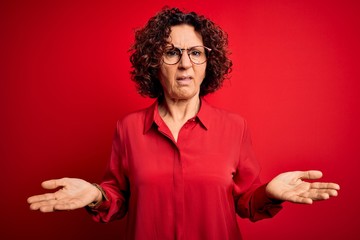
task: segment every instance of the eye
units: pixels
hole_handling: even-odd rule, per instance
[[[168,57],[176,57],[180,55],[179,50],[175,48],[171,48],[173,49],[169,49],[165,51],[165,55]]]
[[[196,57],[200,57],[202,54],[202,52],[198,50],[194,49],[192,50],[190,50],[189,53],[190,55]]]

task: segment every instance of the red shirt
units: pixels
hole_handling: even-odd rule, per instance
[[[246,122],[239,115],[215,108],[202,100],[201,108],[197,116],[187,121],[180,130],[177,143],[175,142],[169,129],[159,114],[157,101],[149,108],[128,115],[117,123],[117,130],[115,135],[111,157],[108,168],[101,185],[106,193],[108,200],[103,202],[98,208],[92,210],[93,217],[96,221],[107,222],[120,218],[128,213],[128,223],[126,235],[126,239],[147,240],[157,239],[162,240],[241,239],[241,235],[237,224],[236,213],[242,217],[255,221],[275,215],[281,208],[280,204],[272,201],[265,196],[265,185],[261,185],[259,178],[260,169],[253,152]]]

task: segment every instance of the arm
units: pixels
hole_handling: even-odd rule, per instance
[[[277,214],[282,208],[281,203],[283,202],[269,198],[266,192],[267,184],[262,184],[259,177],[260,171],[260,167],[257,161],[253,150],[249,131],[247,128],[246,122],[244,121],[244,127],[240,148],[240,155],[235,174],[234,175],[234,191],[233,191],[235,202],[236,210],[239,216],[243,218],[248,218],[252,221],[256,221],[267,218],[270,218]]]
[[[39,210],[42,212],[52,212],[58,210],[72,210],[85,207],[92,214],[95,221],[108,222],[115,218],[119,218],[125,215],[127,209],[126,204],[128,193],[128,182],[124,172],[124,168],[121,159],[123,159],[123,155],[120,149],[120,142],[119,131],[116,131],[109,165],[101,186],[92,184],[84,180],[75,178],[65,178],[46,181],[42,183],[43,188],[48,189],[55,189],[60,188],[59,190],[53,193],[47,193],[40,195],[30,196],[27,201],[30,205],[30,209],[35,210]]]
[[[92,208],[87,207],[88,212],[92,215],[93,219],[98,222],[109,222],[116,219],[122,218],[127,212],[127,207],[130,194],[130,188],[128,179],[127,174],[128,171],[126,151],[124,151],[123,145],[123,139],[121,125],[121,121],[117,122],[117,127],[113,141],[112,148],[111,156],[104,176],[100,185],[106,195],[106,201],[102,201],[101,204],[96,204],[96,206]]]

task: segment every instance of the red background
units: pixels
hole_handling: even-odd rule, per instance
[[[206,15],[228,32],[234,65],[232,77],[220,91],[207,98],[212,104],[241,114],[249,121],[256,153],[263,167],[262,177],[265,182],[282,171],[320,169],[324,172],[324,180],[338,182],[342,188],[339,197],[309,206],[285,203],[285,209],[273,219],[254,223],[242,219],[238,219],[244,236],[247,240],[264,239],[357,239],[359,230],[358,215],[360,215],[358,181],[359,157],[359,89],[360,85],[359,50],[360,35],[359,18],[359,1],[265,1],[208,0],[128,1],[8,1],[0,2],[0,75],[0,111],[1,211],[0,239],[120,239],[124,220],[105,225],[94,223],[84,210],[46,214],[30,211],[26,202],[28,196],[42,192],[40,181],[66,176],[84,178],[91,182],[99,182],[109,156],[116,120],[128,112],[147,106],[153,101],[138,96],[129,77],[130,66],[128,50],[133,40],[133,30],[141,26],[164,5],[184,7]]]

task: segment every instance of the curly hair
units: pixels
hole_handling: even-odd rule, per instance
[[[177,8],[171,8],[165,7],[157,14],[150,19],[145,26],[135,32],[135,41],[130,50],[131,54],[130,59],[132,66],[131,75],[131,79],[136,83],[138,92],[143,96],[147,96],[151,98],[158,98],[163,96],[163,90],[158,76],[158,72],[160,67],[164,49],[168,43],[168,38],[171,32],[171,27],[182,24],[187,24],[193,26],[195,30],[201,34],[204,45],[212,49],[208,58],[205,77],[200,87],[200,96],[204,96],[217,90],[222,86],[223,82],[231,71],[232,62],[228,57],[229,53],[228,48],[228,36],[221,28],[205,17],[194,12],[185,13]]]

